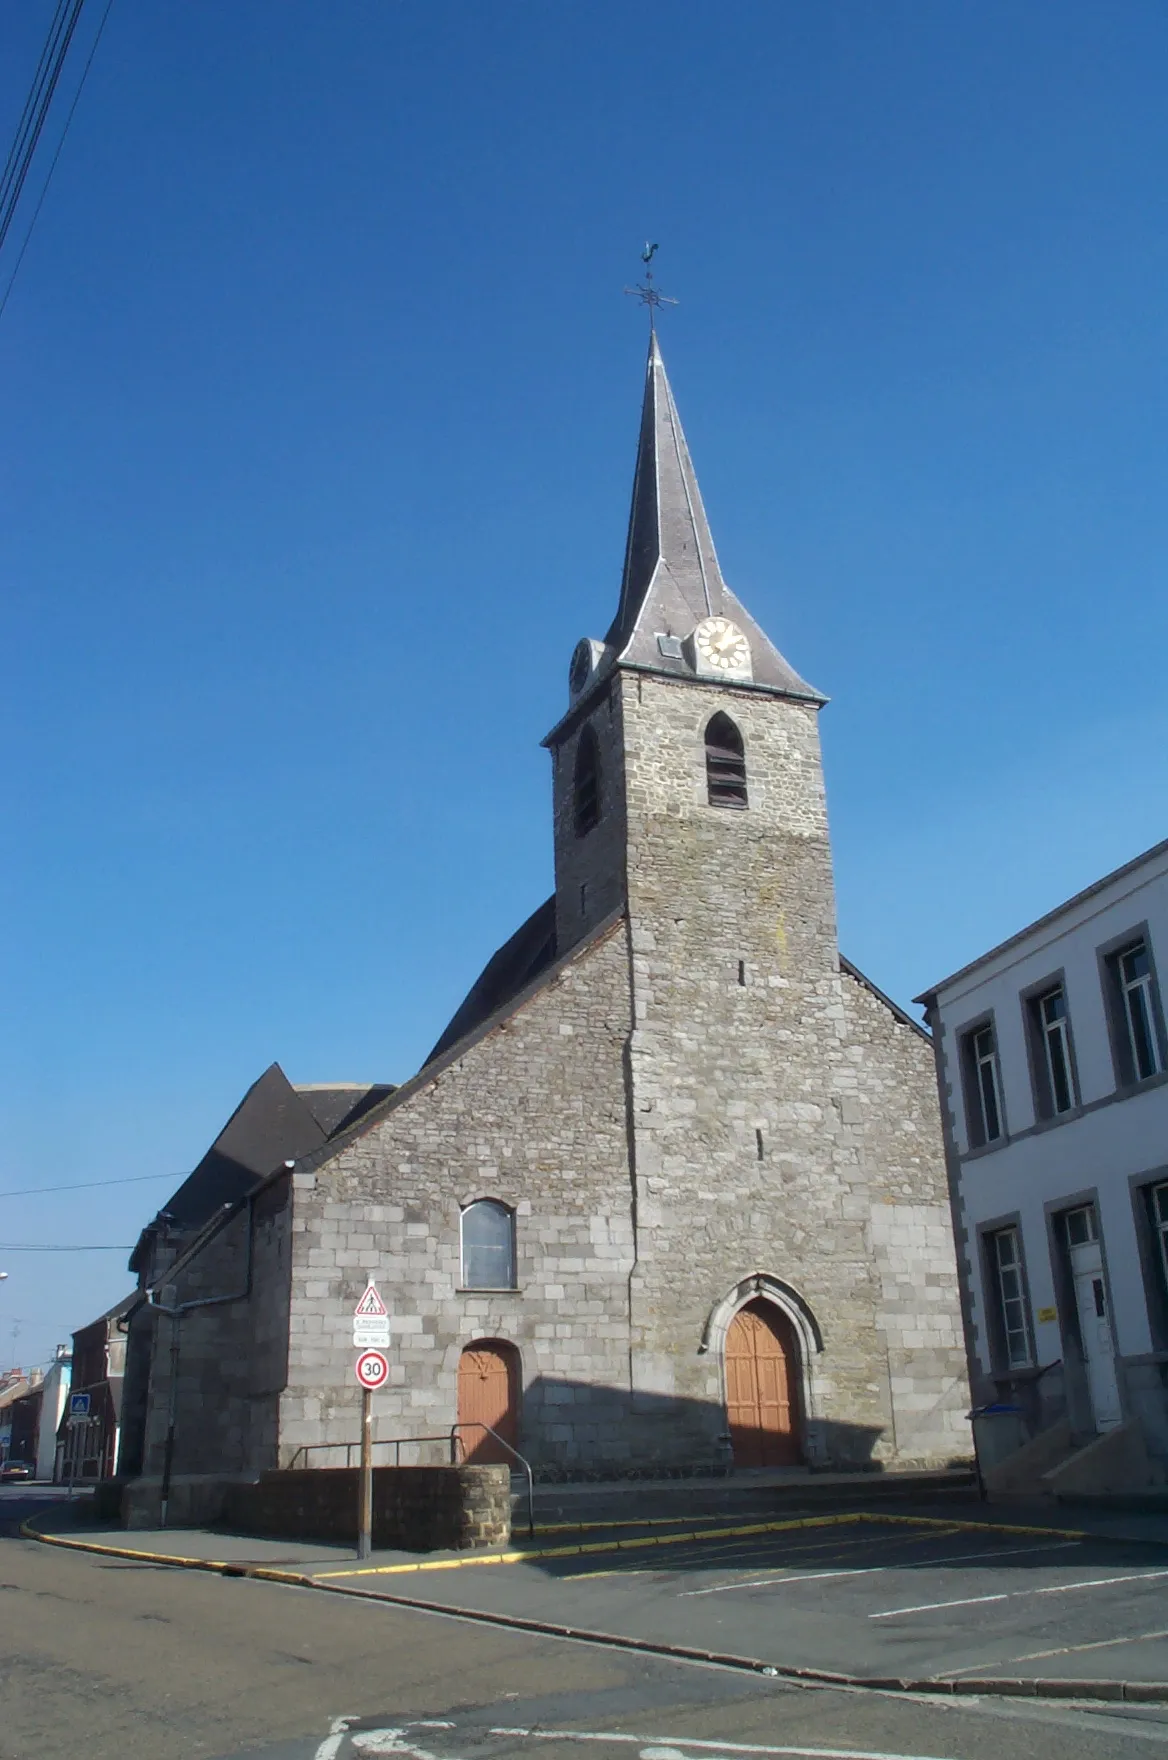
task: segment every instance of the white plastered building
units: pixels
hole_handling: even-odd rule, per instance
[[[977,1402],[1006,1398],[1021,1406],[1035,1431],[1065,1418],[1077,1443],[1133,1422],[1141,1425],[1150,1454],[1168,1464],[1168,1045],[1159,973],[1168,974],[1168,846],[1167,840],[1104,878],[920,996],[933,1030],[956,1228],[972,1388]]]

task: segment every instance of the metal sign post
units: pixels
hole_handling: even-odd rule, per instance
[[[386,1358],[379,1350],[368,1348],[363,1350],[355,1365],[355,1373],[362,1390],[361,1427],[361,1460],[358,1487],[358,1531],[357,1558],[361,1560],[370,1558],[372,1547],[373,1488],[372,1457],[372,1392],[386,1383],[390,1367]]]
[[[358,1493],[358,1525],[357,1556],[359,1560],[369,1559],[372,1549],[373,1490],[372,1452],[372,1392],[388,1380],[389,1364],[382,1351],[389,1343],[389,1318],[385,1303],[371,1275],[365,1290],[355,1308],[353,1318],[353,1343],[360,1352],[356,1365],[356,1376],[362,1388],[361,1436],[361,1458]]]
[[[361,1437],[361,1458],[358,1505],[358,1533],[357,1556],[359,1560],[367,1560],[372,1554],[372,1512],[373,1490],[372,1463],[372,1393],[370,1388],[364,1386],[362,1394]]]

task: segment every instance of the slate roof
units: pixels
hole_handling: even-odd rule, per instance
[[[347,1128],[393,1091],[394,1084],[296,1084],[295,1091],[302,1100],[321,1129],[330,1137]]]
[[[827,700],[797,674],[727,586],[722,575],[696,477],[655,332],[651,336],[624,569],[618,611],[605,639],[608,663],[623,661],[687,677],[694,676],[685,659],[662,655],[656,638],[659,633],[684,637],[707,615],[726,615],[742,628],[750,641],[754,683],[820,704]]]
[[[160,1211],[181,1231],[198,1230],[221,1208],[240,1200],[287,1160],[298,1159],[327,1142],[393,1091],[392,1084],[331,1084],[300,1089],[292,1086],[278,1063],[273,1063],[251,1086],[205,1155]],[[148,1242],[160,1220],[156,1218],[143,1232],[130,1259],[130,1270],[139,1271]]]
[[[555,961],[556,956],[555,895],[541,904],[511,937],[492,956],[422,1066],[426,1067],[507,1003]]]

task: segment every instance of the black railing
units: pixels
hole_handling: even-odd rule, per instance
[[[375,1465],[377,1449],[394,1449],[394,1466],[400,1466],[400,1451],[403,1446],[431,1443],[442,1443],[452,1465],[456,1460],[453,1439],[447,1432],[441,1434],[413,1437],[375,1440],[372,1444]],[[302,1445],[295,1451],[289,1464],[289,1470],[295,1469],[303,1456],[305,1466],[311,1453],[345,1450],[345,1466],[352,1466],[354,1451],[359,1465],[361,1444],[359,1440],[348,1443],[333,1442]]]
[[[402,1447],[441,1442],[448,1452],[450,1464],[458,1464],[460,1452],[464,1457],[467,1449],[458,1432],[468,1429],[476,1429],[488,1435],[518,1463],[526,1477],[529,1539],[535,1536],[533,1472],[530,1463],[516,1449],[489,1426],[477,1421],[461,1421],[452,1425],[449,1432],[435,1435],[375,1440],[372,1444],[374,1465],[378,1449],[394,1449],[394,1466],[400,1466],[400,1451]],[[360,1462],[360,1440],[348,1443],[328,1442],[300,1445],[290,1460],[288,1470],[294,1470],[302,1462],[307,1468],[310,1454],[345,1450],[345,1467],[353,1465],[354,1451]]]

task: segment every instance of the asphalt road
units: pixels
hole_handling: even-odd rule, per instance
[[[0,1493],[0,1638],[0,1755],[6,1760],[189,1760],[356,1760],[357,1755],[396,1754],[408,1760],[709,1760],[767,1760],[773,1755],[863,1756],[872,1760],[1130,1760],[1168,1750],[1168,1715],[1163,1708],[1094,1709],[1000,1701],[936,1704],[879,1693],[822,1690],[402,1610],[373,1602],[44,1547],[11,1533],[31,1499],[16,1487]]]
[[[986,1526],[973,1530],[957,1521],[901,1522],[878,1515],[853,1525],[795,1527],[786,1531],[660,1544],[640,1549],[488,1567],[474,1565],[407,1576],[337,1566],[320,1573],[325,1580],[475,1609],[786,1665],[864,1676],[923,1678],[996,1675],[1168,1682],[1168,1547]]]

